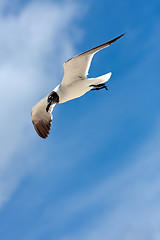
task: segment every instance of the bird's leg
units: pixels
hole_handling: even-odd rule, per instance
[[[90,87],[94,87],[94,88],[90,90],[97,90],[104,89],[108,90],[107,85],[106,87],[105,83],[100,84],[94,85],[95,84],[90,85]]]

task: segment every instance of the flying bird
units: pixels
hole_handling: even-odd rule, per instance
[[[91,63],[94,54],[110,45],[114,42],[120,38],[125,34],[123,34],[109,41],[91,49],[80,54],[75,56],[67,61],[63,64],[64,70],[64,75],[61,83],[50,93],[39,102],[32,108],[32,122],[37,133],[41,137],[45,139],[48,135],[50,130],[52,119],[52,112],[55,105],[59,103],[63,103],[76,98],[80,97],[90,90],[97,90],[104,89],[108,90],[105,82],[109,80],[111,76],[111,72],[101,76],[94,78],[87,78],[88,73]]]

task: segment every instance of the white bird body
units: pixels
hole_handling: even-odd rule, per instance
[[[95,85],[103,83],[107,81],[108,81],[111,76],[111,73],[109,73],[102,76],[95,78],[83,78],[85,79],[80,78],[76,80],[68,85],[67,86],[59,84],[53,91],[57,92],[57,93],[59,96],[59,103],[63,103],[73,99],[78,98],[82,96],[93,88],[89,85]]]
[[[105,43],[98,46],[78,55],[70,59],[64,63],[64,76],[61,83],[48,95],[35,105],[32,110],[32,121],[34,125],[35,129],[40,137],[45,138],[48,136],[50,129],[52,118],[52,114],[51,114],[56,103],[63,103],[73,99],[78,98],[82,96],[87,92],[91,90],[96,86],[95,90],[98,90],[104,88],[108,90],[104,83],[104,82],[108,81],[111,76],[111,72],[96,78],[87,78],[89,68],[93,57],[95,53],[104,48],[109,46],[123,36],[123,34]]]

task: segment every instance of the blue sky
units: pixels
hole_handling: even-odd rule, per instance
[[[0,156],[0,239],[33,240],[95,240],[99,239],[122,240],[160,240],[160,140],[160,118],[159,109],[160,97],[159,90],[160,86],[159,75],[160,50],[159,46],[160,38],[159,28],[160,24],[159,1],[117,1],[73,1],[18,1],[1,0],[0,7],[0,77],[1,81],[0,96],[1,119]],[[88,93],[81,98],[56,106],[53,113],[52,129],[47,140],[43,140],[35,133],[31,121],[31,110],[33,105],[52,90],[61,80],[63,76],[63,62],[76,54],[116,37],[126,31],[125,36],[108,48],[96,54],[93,60],[89,73],[92,78],[112,71],[112,76],[107,84],[109,91],[93,91]]]

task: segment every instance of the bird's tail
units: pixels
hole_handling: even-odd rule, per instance
[[[110,72],[106,74],[98,77],[96,78],[91,79],[93,82],[93,84],[99,84],[107,82],[110,78],[112,74],[111,72]]]

